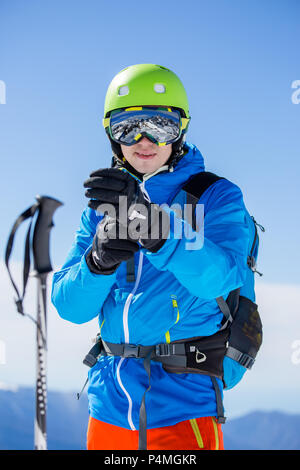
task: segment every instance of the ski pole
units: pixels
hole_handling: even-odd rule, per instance
[[[36,376],[35,401],[34,446],[35,450],[47,450],[47,444],[46,419],[47,399],[47,291],[47,276],[52,270],[49,251],[50,231],[54,225],[52,220],[55,210],[63,204],[59,200],[46,196],[36,196],[37,203],[26,210],[18,217],[14,224],[9,237],[6,249],[5,260],[9,275],[14,288],[17,294],[16,305],[19,313],[30,318],[36,325]],[[21,296],[13,279],[9,269],[9,260],[11,253],[15,234],[17,229],[22,222],[31,217],[30,224],[26,235],[23,270],[23,294]],[[33,252],[34,266],[34,271],[33,275],[37,278],[37,310],[36,319],[23,311],[23,304],[30,267],[30,257],[31,251]],[[32,241],[31,245],[31,229],[33,218],[37,212]]]

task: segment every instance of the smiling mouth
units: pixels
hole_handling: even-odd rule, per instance
[[[136,155],[138,158],[145,159],[149,159],[154,157],[157,155],[154,153],[149,154],[145,154],[137,152],[136,151]]]

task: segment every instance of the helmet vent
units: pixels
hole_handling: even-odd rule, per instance
[[[118,91],[118,95],[120,96],[124,96],[129,94],[129,88],[126,84],[125,86],[121,86]]]
[[[157,93],[164,93],[166,92],[166,88],[165,85],[159,83],[155,83],[154,86],[154,91]]]

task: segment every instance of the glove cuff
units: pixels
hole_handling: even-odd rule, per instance
[[[153,252],[151,253],[155,253],[159,251],[162,247],[166,241],[166,239],[160,239],[158,240],[140,240],[141,246],[147,250]]]
[[[85,257],[87,265],[90,271],[95,274],[109,275],[114,273],[119,266],[121,264],[119,263],[108,269],[105,269],[100,266],[96,261],[92,254],[92,248],[91,248]]]

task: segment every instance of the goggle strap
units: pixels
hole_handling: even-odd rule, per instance
[[[105,128],[109,127],[110,123],[110,117],[106,118],[103,118],[102,123],[103,123],[103,127]]]
[[[183,130],[187,128],[188,124],[190,119],[188,118],[183,118],[182,116],[181,121],[181,130]]]

